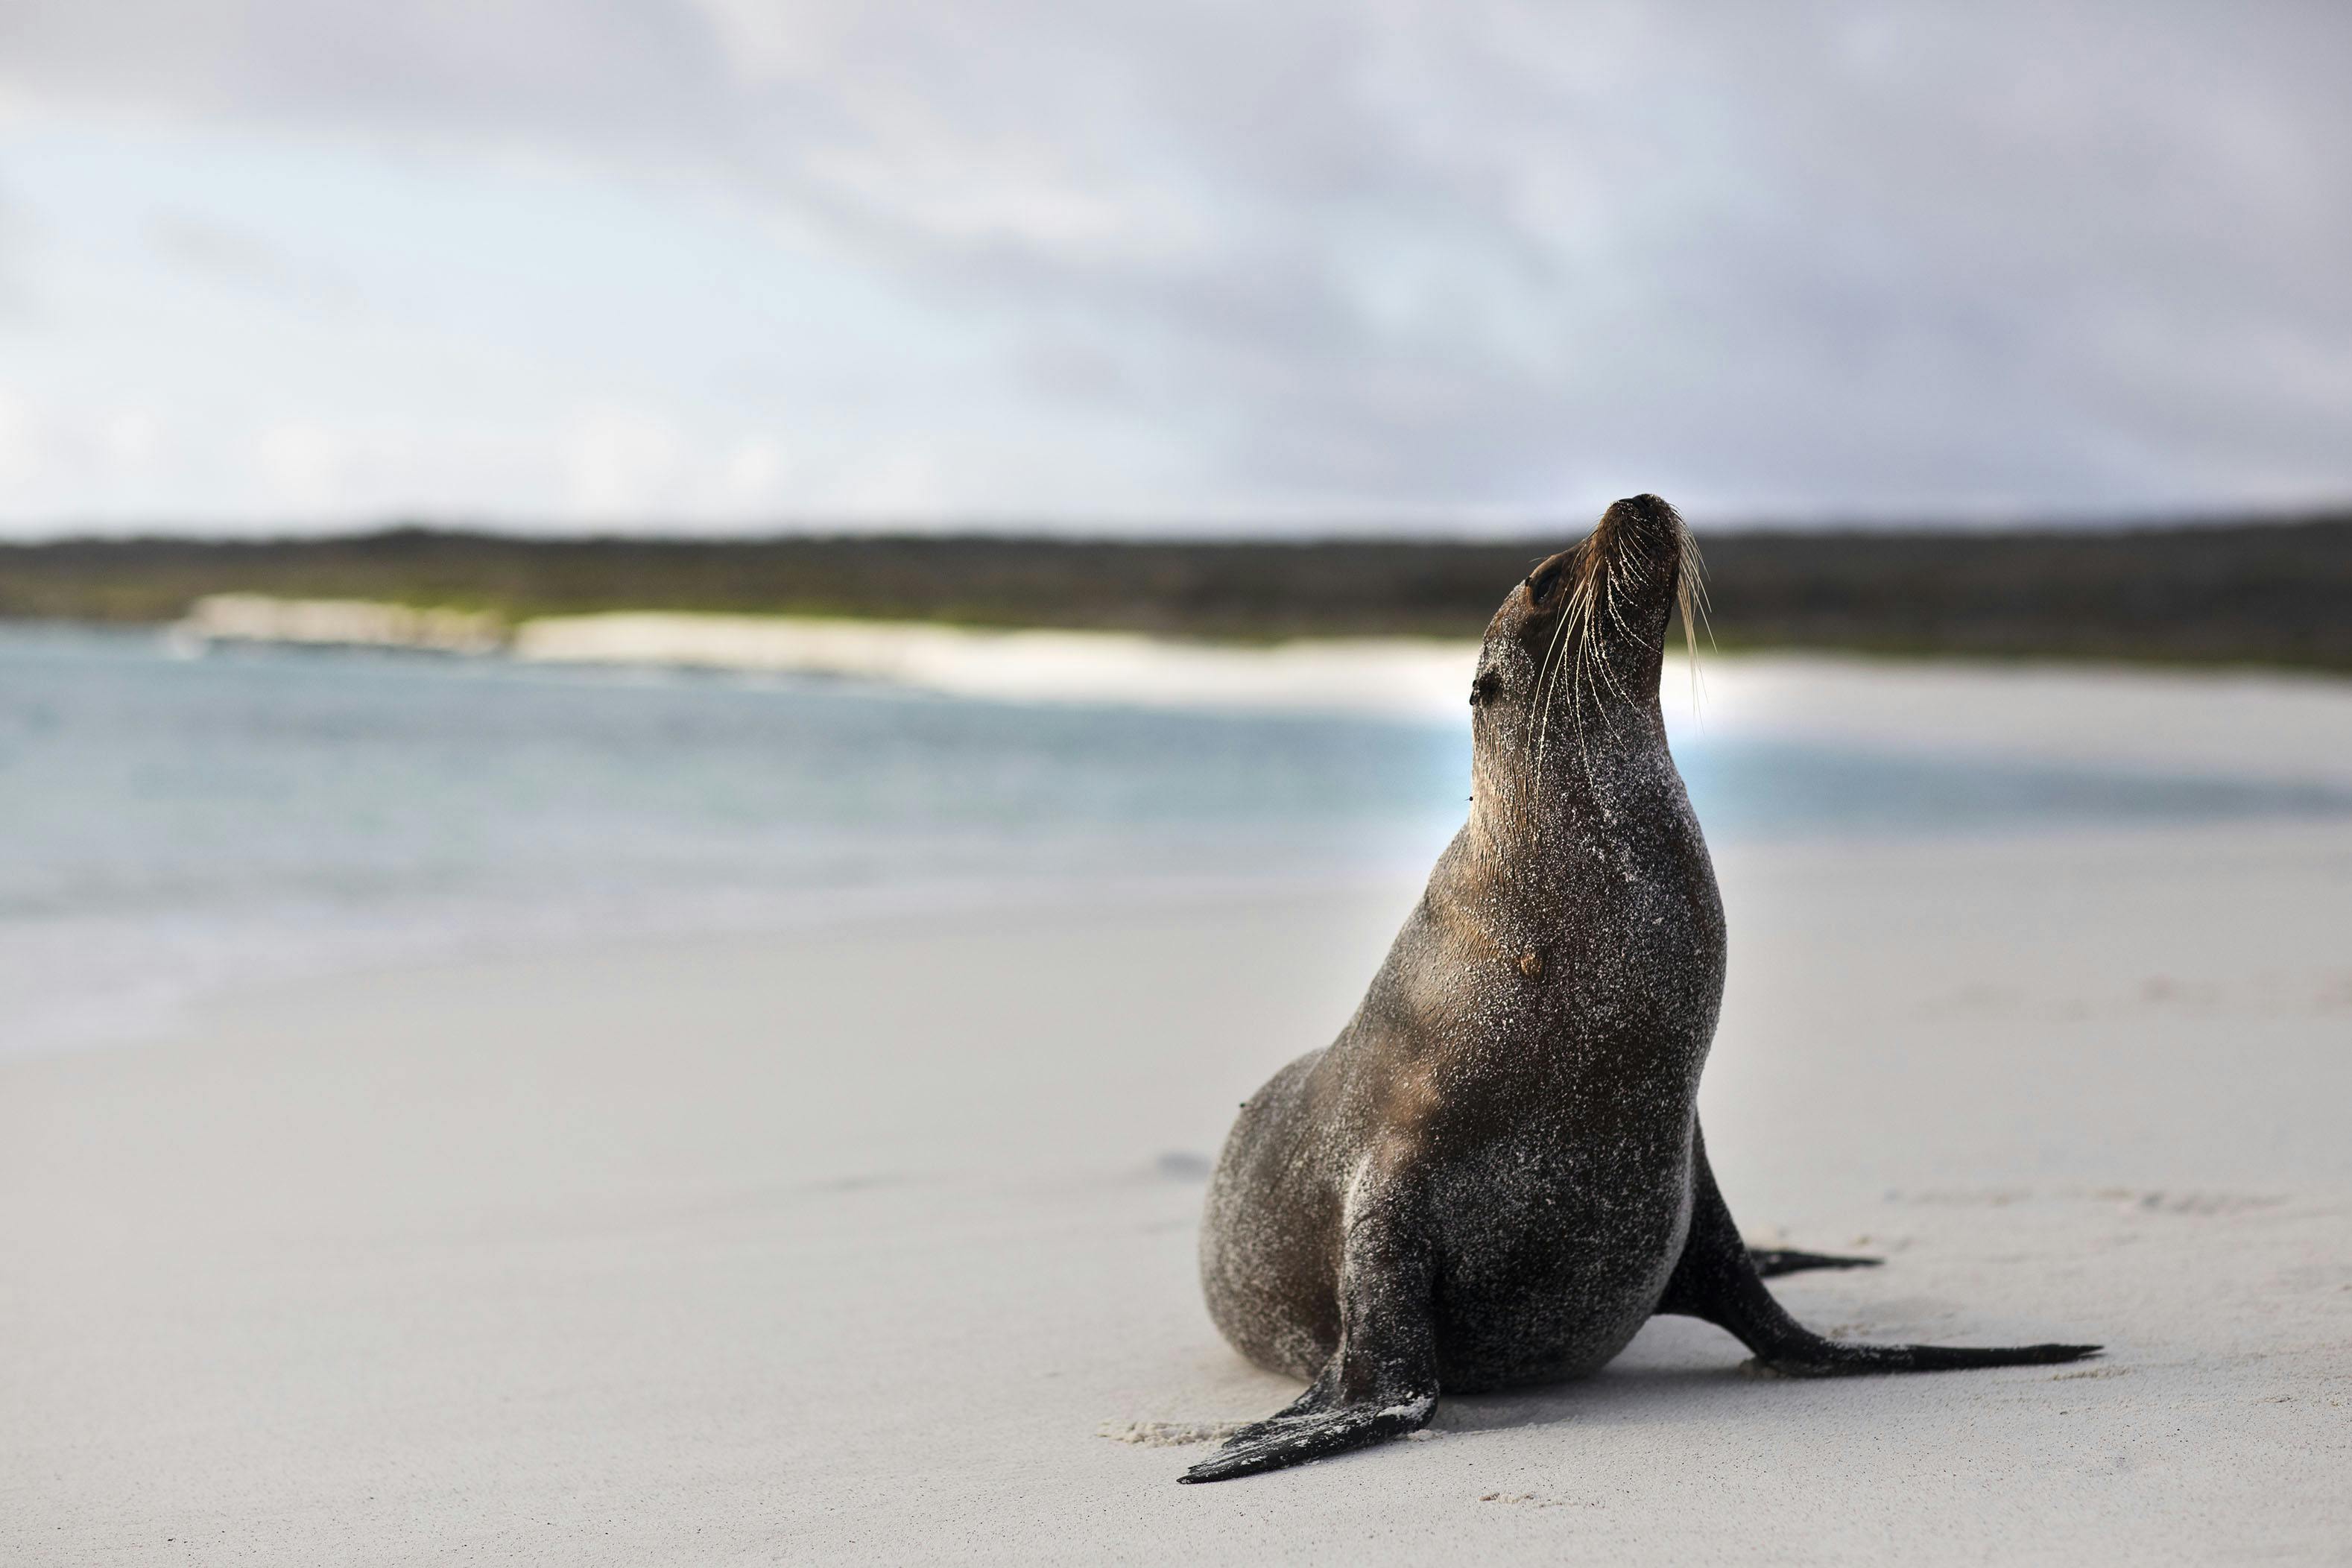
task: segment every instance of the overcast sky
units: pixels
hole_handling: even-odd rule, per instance
[[[1466,0],[1156,4],[708,0],[0,0],[0,532],[159,524],[215,531],[350,526],[406,515],[526,527],[770,528],[806,521],[1237,529],[1387,521],[1482,526],[1587,514],[1614,494],[1654,489],[1703,520],[2105,514],[2307,503],[2352,498],[2352,5],[1528,5]]]

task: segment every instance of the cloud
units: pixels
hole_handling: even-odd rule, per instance
[[[129,113],[289,138],[538,161],[746,204],[879,288],[911,333],[952,319],[990,338],[980,409],[954,429],[911,369],[834,437],[867,454],[774,466],[761,511],[883,492],[950,512],[1148,508],[1201,514],[1470,515],[1580,510],[1627,488],[1657,488],[1720,513],[2105,510],[2341,496],[2352,484],[2352,114],[2338,79],[2352,26],[2343,7],[1735,5],[1450,4],[990,5],[511,3],[431,8],[261,0],[210,17],[180,5],[26,7],[0,26],[0,90],[50,114]],[[611,395],[673,433],[669,463],[558,459],[572,508],[731,503],[677,455],[746,438],[627,386]],[[1141,448],[1162,454],[1158,492],[1070,477],[1117,472]],[[1058,431],[1070,473],[1008,454],[1051,451]]]
[[[165,209],[151,215],[146,225],[146,241],[167,263],[214,282],[284,300],[310,310],[344,308],[353,301],[349,281],[273,244],[268,238],[199,213]]]
[[[607,408],[591,411],[576,426],[567,465],[567,498],[579,514],[597,522],[619,521],[640,516],[668,491],[683,454],[680,435],[659,415],[633,409]]]
[[[44,442],[29,401],[20,391],[0,384],[0,486],[23,483],[34,477],[41,464]]]

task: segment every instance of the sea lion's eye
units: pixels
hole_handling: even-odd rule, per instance
[[[1549,592],[1560,574],[1561,567],[1556,561],[1546,564],[1527,579],[1531,600],[1539,603]]]
[[[1471,689],[1469,700],[1472,707],[1479,706],[1492,696],[1500,685],[1500,678],[1496,672],[1490,670],[1480,673],[1475,679]]]

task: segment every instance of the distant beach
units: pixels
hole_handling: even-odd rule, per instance
[[[1424,637],[1299,637],[1248,646],[1110,632],[987,629],[923,622],[645,611],[535,617],[504,629],[493,618],[364,601],[301,601],[241,595],[200,599],[169,631],[173,646],[193,652],[215,642],[413,648],[508,656],[525,663],[758,672],[864,680],[995,701],[1225,710],[1348,712],[1410,719],[1460,718],[1477,643]],[[2352,784],[2341,735],[2352,687],[2328,677],[2299,678],[2239,669],[2199,670],[2035,662],[1948,664],[1806,654],[1744,654],[1690,661],[1670,646],[1660,688],[1669,724],[1686,736],[1705,727],[1911,747],[2014,753],[2050,761],[2182,768],[2315,783]]]
[[[283,539],[88,538],[0,546],[0,618],[164,624],[210,595],[378,603],[438,620],[436,637],[469,638],[542,617],[654,612],[1106,632],[1264,643],[1302,638],[1478,637],[1503,587],[1587,532],[1591,519],[1528,524],[1515,538],[1422,537],[1387,533],[1244,540],[1200,537],[1196,528],[1159,539],[799,532],[764,538],[523,537],[412,526],[355,535]],[[1694,517],[1706,561],[1712,636],[1726,648],[2352,670],[2352,520],[2339,511],[1959,528],[1899,524],[1743,529]]]
[[[648,611],[540,616],[507,627],[491,617],[455,611],[426,612],[380,601],[282,599],[251,594],[200,598],[169,631],[176,646],[193,652],[216,643],[390,648],[480,655],[500,653],[524,663],[710,669],[870,680],[969,698],[1152,707],[1349,711],[1423,716],[1460,707],[1476,644],[1428,638],[1294,639],[1265,646],[1223,644],[1112,632],[977,628],[927,622]]]

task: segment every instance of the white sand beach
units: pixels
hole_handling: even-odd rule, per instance
[[[0,1558],[29,1563],[539,1561],[556,1563],[2345,1563],[2352,1541],[2352,828],[2339,820],[2105,835],[1743,847],[1717,852],[1733,934],[1729,997],[1700,1104],[1717,1172],[1752,1237],[1885,1256],[1884,1268],[1782,1281],[1791,1309],[1834,1333],[1980,1343],[2080,1337],[2108,1347],[2083,1367],[1810,1383],[1747,1376],[1729,1337],[1689,1321],[1656,1321],[1608,1373],[1581,1385],[1444,1402],[1427,1438],[1215,1488],[1176,1486],[1198,1429],[1266,1414],[1295,1391],[1228,1351],[1202,1310],[1192,1259],[1202,1178],[1237,1100],[1343,1021],[1415,889],[1391,883],[875,920],[821,931],[564,952],[283,984],[208,1002],[163,1039],[0,1064]],[[1918,671],[1883,721],[1994,744],[2007,710],[2029,749],[2090,748],[2341,779],[2352,744],[2341,687],[2184,680],[2199,699],[2115,698],[2096,675],[2054,675],[2004,709],[2005,673]],[[1866,703],[1815,692],[1811,710],[1853,729]]]
[[[468,654],[504,653],[525,664],[660,668],[791,674],[873,681],[956,696],[1013,702],[1458,719],[1478,646],[1473,641],[1405,637],[1298,638],[1260,647],[1098,631],[984,629],[926,623],[666,612],[632,612],[529,618],[506,636],[483,616],[376,603],[226,595],[203,598],[170,635],[191,653],[220,642],[415,648]],[[1696,679],[1680,647],[1669,647],[1660,689],[1669,725],[1678,736],[1706,725],[1842,742],[1938,748],[2305,781],[2352,783],[2352,692],[2342,680],[2272,672],[2040,664],[1936,664],[1811,654],[1701,655]]]

